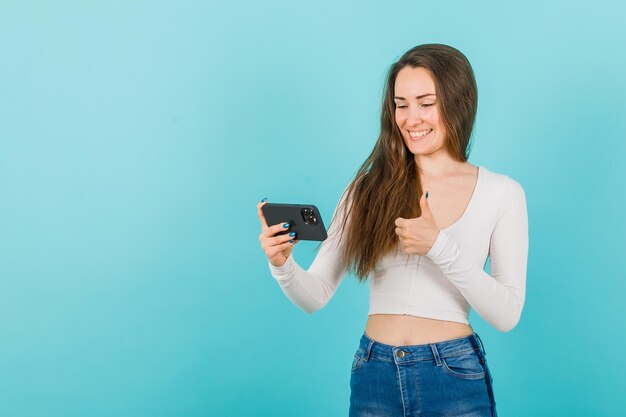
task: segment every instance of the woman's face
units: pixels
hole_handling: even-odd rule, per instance
[[[434,80],[431,74],[427,69],[420,67],[404,67],[399,72],[396,78],[394,87],[395,121],[401,132],[405,144],[414,155],[427,155],[445,149],[445,130],[439,113]]]

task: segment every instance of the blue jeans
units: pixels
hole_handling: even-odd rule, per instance
[[[430,344],[402,346],[392,346],[377,342],[363,334],[353,362],[351,376],[350,417],[374,416],[379,417],[448,416],[497,417],[492,386],[493,380],[486,361],[484,348],[478,334],[474,333],[467,337]]]

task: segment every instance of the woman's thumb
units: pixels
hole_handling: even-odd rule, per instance
[[[432,214],[431,213],[428,201],[428,191],[426,191],[422,196],[420,199],[420,204],[422,215],[422,216],[426,215],[430,216]]]

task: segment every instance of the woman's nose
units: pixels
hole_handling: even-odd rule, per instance
[[[410,109],[407,121],[410,124],[418,124],[422,123],[422,115],[417,108],[414,108]]]

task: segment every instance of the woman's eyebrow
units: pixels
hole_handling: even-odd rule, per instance
[[[435,94],[433,93],[430,93],[422,95],[415,97],[418,99],[424,98],[424,97],[432,95],[435,96]],[[394,99],[405,100],[407,100],[403,97],[397,96],[394,96]]]

